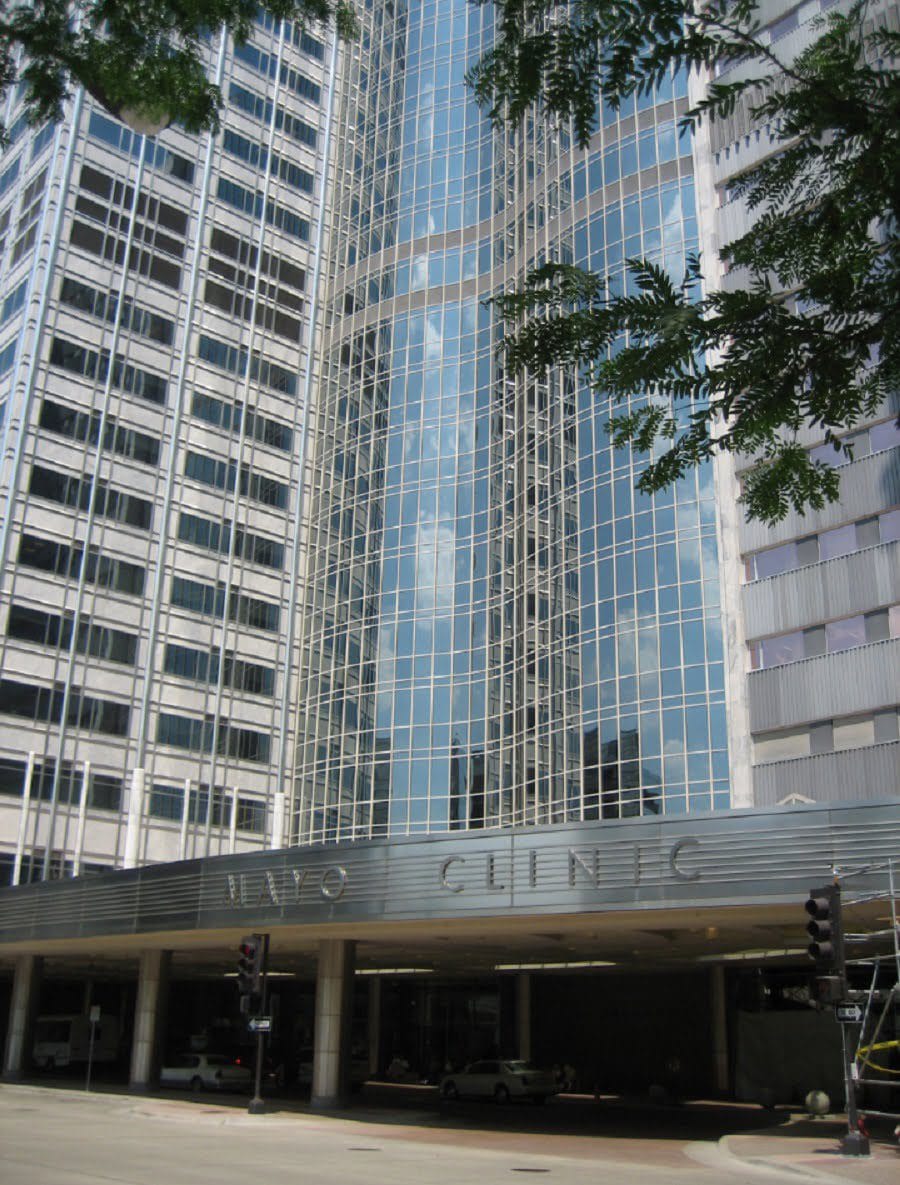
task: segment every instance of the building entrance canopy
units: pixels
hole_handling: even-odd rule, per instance
[[[382,946],[380,960],[447,952],[447,970],[454,970],[447,940],[470,971],[472,954],[463,955],[467,938],[488,943],[484,962],[575,963],[583,959],[658,959],[661,932],[670,958],[729,957],[779,949],[796,955],[802,952],[802,903],[810,887],[841,874],[853,893],[884,891],[887,863],[900,858],[900,803],[756,810],[680,820],[642,819],[272,851],[153,866],[78,879],[16,887],[0,892],[0,955],[130,951],[152,947],[176,949],[228,948],[238,934],[252,930],[272,932],[274,950],[313,948],[322,937],[339,936]]]

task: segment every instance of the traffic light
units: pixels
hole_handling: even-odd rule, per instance
[[[237,974],[239,992],[242,1000],[242,1010],[249,1011],[249,999],[261,993],[262,985],[264,943],[262,935],[251,934],[243,937],[240,943]],[[246,999],[248,1006],[243,1005]]]
[[[805,904],[806,912],[811,916],[806,928],[811,940],[808,947],[809,956],[815,960],[817,971],[823,975],[837,976],[843,979],[845,972],[844,941],[842,924],[840,887],[836,885],[828,885],[810,891],[810,895]]]
[[[833,1005],[843,1002],[846,996],[846,987],[843,977],[838,975],[822,975],[814,977],[811,988],[811,996],[814,1002],[821,1006]]]

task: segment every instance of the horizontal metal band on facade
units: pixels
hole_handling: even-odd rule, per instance
[[[848,873],[900,860],[900,800],[875,804],[778,808],[674,819],[635,819],[280,850],[152,866],[72,880],[21,886],[0,891],[0,943],[175,931],[424,920],[543,914],[563,914],[792,902],[836,868]],[[861,876],[852,883],[862,890],[869,882]]]

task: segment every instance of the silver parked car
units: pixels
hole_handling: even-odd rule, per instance
[[[520,1060],[485,1060],[472,1063],[460,1072],[447,1074],[440,1082],[441,1098],[454,1099],[461,1097],[490,1098],[499,1103],[506,1103],[515,1098],[528,1098],[538,1103],[557,1093],[558,1087],[551,1073],[539,1069],[529,1062]]]
[[[202,1089],[239,1091],[251,1088],[253,1076],[250,1069],[221,1054],[205,1053],[186,1053],[175,1059],[174,1064],[162,1067],[160,1074],[160,1085],[198,1091]]]

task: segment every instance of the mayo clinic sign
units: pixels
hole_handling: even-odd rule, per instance
[[[0,890],[0,945],[63,938],[218,929],[249,926],[309,925],[564,914],[794,901],[836,867],[847,869],[881,865],[900,854],[900,800],[881,803],[822,805],[716,813],[673,819],[653,817],[466,832],[248,852]]]
[[[343,863],[329,863],[321,867],[302,865],[287,870],[267,868],[254,873],[226,873],[222,904],[235,909],[296,904],[335,903],[353,892],[351,873]],[[511,887],[512,870],[501,871],[503,861],[493,852],[474,855],[449,855],[434,864],[436,887],[444,893],[459,894],[467,891],[502,892]],[[565,870],[568,886],[573,889],[590,885],[600,887],[603,850],[569,847],[566,852]],[[682,856],[700,846],[696,837],[682,837],[667,846],[666,864],[673,878],[691,882],[701,878],[701,871],[682,866]],[[525,852],[526,888],[535,889],[559,877],[559,869],[542,857],[537,848]],[[633,883],[639,882],[641,875],[641,854],[639,846],[635,846],[633,857]]]

